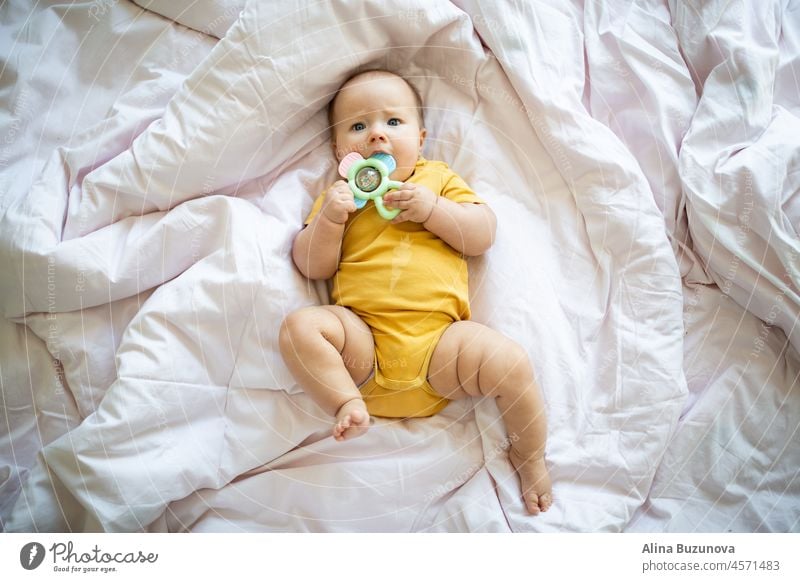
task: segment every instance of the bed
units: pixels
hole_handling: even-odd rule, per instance
[[[236,0],[36,2],[12,0],[0,6],[0,274],[0,383],[0,522],[5,531],[282,532],[747,532],[800,530],[799,245],[800,241],[800,1],[746,3],[667,0],[505,3],[396,1],[281,3]],[[550,512],[528,517],[506,451],[509,443],[493,401],[457,401],[431,419],[377,420],[365,437],[339,444],[330,437],[331,420],[296,386],[277,352],[278,327],[288,311],[328,301],[325,284],[304,281],[290,260],[291,243],[318,192],[335,178],[324,109],[339,84],[357,67],[382,67],[402,74],[419,88],[426,106],[426,157],[446,160],[494,208],[499,224],[495,246],[469,263],[473,318],[505,333],[526,347],[544,393],[549,425],[547,456],[556,500]]]

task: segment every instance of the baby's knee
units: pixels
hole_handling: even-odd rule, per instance
[[[313,308],[303,308],[288,314],[284,319],[281,325],[279,333],[279,343],[282,351],[294,347],[307,336],[309,331],[313,328],[313,318],[314,320]]]
[[[341,333],[341,325],[337,318],[324,309],[317,307],[306,307],[290,313],[283,321],[279,333],[279,343],[281,351],[286,354],[288,350],[296,351],[298,347],[302,347],[307,341],[321,336],[333,343]]]
[[[493,347],[494,355],[492,362],[498,371],[510,382],[523,384],[528,382],[533,376],[533,369],[530,360],[526,351],[523,347],[514,341],[506,338],[499,345],[495,344]]]

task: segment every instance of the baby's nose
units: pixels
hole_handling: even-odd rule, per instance
[[[374,127],[370,135],[370,141],[386,141],[386,134],[383,128],[378,127]]]

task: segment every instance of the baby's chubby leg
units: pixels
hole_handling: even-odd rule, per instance
[[[366,432],[369,426],[369,415],[357,386],[368,378],[373,368],[374,356],[374,342],[370,329],[358,316],[342,306],[321,306],[301,309],[288,315],[281,326],[279,339],[280,349],[285,362],[296,380],[321,408],[336,419],[333,430],[335,440],[343,440],[359,436]]]
[[[552,491],[549,474],[545,465],[546,423],[544,407],[527,354],[519,345],[494,330],[470,321],[452,323],[443,335],[433,353],[429,370],[429,384],[441,395],[452,400],[472,396],[490,396],[495,398],[512,445],[509,451],[509,458],[519,477],[524,501],[528,512],[535,515],[548,510],[552,503]]]

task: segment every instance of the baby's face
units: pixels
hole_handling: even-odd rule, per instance
[[[378,76],[370,75],[356,79],[340,91],[332,111],[334,151],[338,161],[351,152],[357,152],[366,158],[377,152],[388,153],[396,159],[397,167],[390,177],[395,180],[404,181],[413,173],[415,165],[419,157],[426,132],[420,125],[415,96],[404,80],[396,76],[387,74]]]

